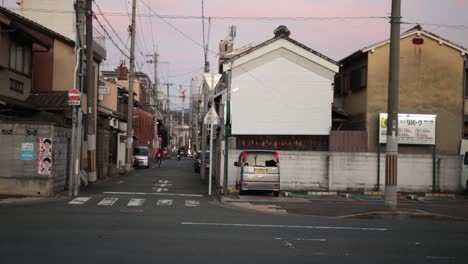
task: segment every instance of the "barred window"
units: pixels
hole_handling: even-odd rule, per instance
[[[24,89],[24,83],[13,79],[10,79],[10,90],[20,93],[23,93]]]

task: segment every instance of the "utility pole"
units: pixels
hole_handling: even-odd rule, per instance
[[[126,168],[126,172],[129,172],[132,168],[133,159],[132,158],[133,133],[133,117],[134,81],[135,75],[134,77],[135,59],[135,43],[136,25],[135,21],[136,13],[136,0],[132,0],[132,17],[130,29],[131,33],[130,63],[129,76],[129,88],[127,118],[127,140],[126,145],[127,153]]]
[[[154,97],[153,97],[155,105],[153,106],[155,119],[154,138],[156,152],[160,147],[159,145],[158,126],[158,109],[159,105],[158,100],[158,86],[157,67],[159,54],[156,51],[155,53],[151,55],[146,55],[154,58],[149,62],[154,64]]]
[[[166,85],[167,89],[167,106],[166,104],[167,110],[167,117],[166,117],[168,122],[165,123],[169,123],[169,130],[168,141],[171,152],[172,150],[172,115],[170,109],[170,86],[174,85],[172,84],[174,83],[165,82],[167,83],[163,83],[163,85]]]
[[[76,106],[72,106],[72,126],[71,149],[69,176],[69,196],[76,196],[79,194],[80,180],[80,175],[79,175],[81,159],[81,147],[82,139],[81,135],[82,123],[82,114],[81,105]],[[86,4],[85,0],[78,0],[75,5],[76,21],[76,34],[75,57],[76,55],[74,78],[74,85],[83,95],[83,72],[82,74],[84,60],[82,55],[82,51],[84,47],[83,40],[85,39],[84,30],[86,11]]]
[[[97,92],[95,82],[94,60],[93,39],[93,30],[92,23],[93,21],[92,0],[86,0],[86,65],[87,103],[88,109],[87,122],[88,126],[87,133],[88,162],[88,174],[90,182],[95,182],[97,178],[96,175],[96,128],[97,122],[96,118],[97,108]]]
[[[388,102],[387,140],[385,166],[385,205],[389,207],[390,210],[395,211],[397,208],[397,173],[398,151],[398,122],[399,100],[399,68],[400,46],[400,35],[401,13],[401,0],[392,0],[391,29],[390,45],[389,68]]]

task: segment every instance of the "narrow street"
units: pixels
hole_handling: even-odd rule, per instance
[[[51,201],[0,207],[0,263],[135,263],[204,263],[211,261],[230,263],[245,261],[252,263],[313,263],[317,262],[350,263],[376,262],[383,263],[465,263],[468,244],[468,228],[465,222],[439,222],[419,220],[392,221],[374,220],[356,220],[296,215],[274,215],[230,208],[220,203],[213,197],[207,197],[205,185],[193,171],[192,160],[170,160],[164,162],[161,168],[136,170],[131,175],[118,178],[96,187],[90,192],[81,194],[78,199],[61,198]]]

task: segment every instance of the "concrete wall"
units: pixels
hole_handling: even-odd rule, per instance
[[[281,191],[329,191],[374,190],[377,184],[377,153],[306,152],[280,151]],[[398,162],[398,190],[404,192],[432,192],[432,155],[426,155],[400,154]],[[456,192],[460,190],[461,160],[460,156],[437,156],[437,184],[441,191],[448,192]],[[242,150],[229,150],[229,188],[235,188],[236,177],[240,172],[240,168],[233,165]],[[385,186],[385,157],[383,153],[380,158],[380,185],[382,191]]]
[[[400,96],[400,113],[423,114],[437,114],[436,140],[437,148],[439,154],[454,155],[458,154],[462,135],[463,113],[463,72],[464,58],[459,51],[438,42],[423,35],[424,44],[417,46],[411,43],[415,35],[401,39],[400,70],[400,86],[399,90]],[[384,45],[369,53],[368,68],[367,113],[368,146],[370,152],[375,152],[378,132],[378,113],[387,111],[389,45]],[[400,148],[402,153],[430,153],[432,149],[401,145]]]
[[[49,124],[19,124],[0,122],[0,143],[2,147],[0,154],[0,165],[2,169],[0,172],[0,194],[13,195],[46,196],[50,196],[65,191],[65,187],[68,173],[68,163],[69,147],[70,129],[59,127]],[[48,137],[53,139],[53,161],[52,170],[50,175],[38,175],[38,141],[40,137]],[[21,147],[21,143],[34,143],[35,160],[27,161],[20,160]]]

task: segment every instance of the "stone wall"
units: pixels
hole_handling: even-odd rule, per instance
[[[0,194],[13,195],[50,196],[65,191],[68,172],[69,140],[71,132],[69,128],[60,127],[52,124],[26,123],[19,124],[4,122],[0,122],[0,142],[2,149],[0,152],[0,165],[2,169],[0,171]],[[38,174],[38,160],[39,138],[53,138],[53,148],[52,169],[50,175],[42,175]],[[21,160],[21,143],[32,143],[34,148],[34,160]]]

